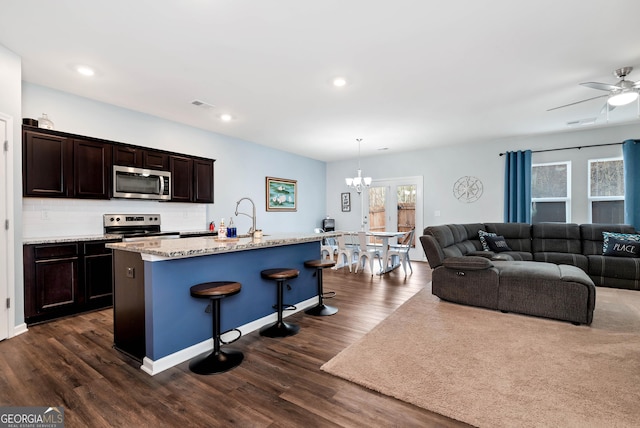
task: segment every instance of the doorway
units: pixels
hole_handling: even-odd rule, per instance
[[[1,221],[0,230],[0,341],[9,337],[9,327],[15,323],[12,318],[14,302],[13,296],[14,278],[13,271],[14,267],[13,246],[13,225],[10,221],[13,205],[12,201],[13,193],[13,182],[12,178],[13,170],[13,164],[11,151],[13,134],[13,122],[11,117],[0,113],[0,141],[2,145],[2,159],[0,163],[0,186],[2,190],[0,197],[0,217]]]
[[[373,180],[370,188],[364,193],[365,199],[364,204],[368,209],[365,213],[364,223],[368,226],[368,231],[394,231],[405,232],[415,229],[414,237],[409,255],[412,260],[424,260],[424,254],[420,245],[416,245],[423,229],[423,176],[415,176],[390,179]]]

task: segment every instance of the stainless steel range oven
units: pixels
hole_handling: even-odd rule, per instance
[[[124,242],[129,242],[148,239],[167,238],[179,238],[179,232],[165,232],[161,231],[161,218],[160,214],[103,214],[104,233],[111,234],[122,234]]]

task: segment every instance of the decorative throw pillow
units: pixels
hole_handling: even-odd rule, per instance
[[[607,256],[626,257],[640,257],[640,242],[636,241],[624,240],[618,239],[614,237],[609,237],[607,250],[603,254]]]
[[[511,249],[506,242],[504,236],[484,236],[491,251],[498,252],[511,251]]]
[[[640,243],[640,234],[613,233],[615,232],[603,232],[603,255],[607,253],[610,238],[615,238],[621,240],[630,241]]]
[[[483,230],[479,230],[478,232],[479,238],[480,241],[484,251],[489,251],[490,249],[485,239],[486,236],[498,236],[494,233],[487,232]]]

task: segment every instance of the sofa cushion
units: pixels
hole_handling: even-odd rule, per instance
[[[533,253],[545,252],[566,253],[582,254],[580,229],[578,224],[552,223],[538,223],[532,225],[532,245]]]
[[[530,253],[532,252],[531,243],[531,225],[527,223],[485,223],[486,231],[491,232],[504,237],[508,245],[513,251]]]
[[[618,239],[614,237],[610,237],[609,240],[608,245],[604,251],[603,255],[607,256],[622,257],[640,257],[640,242],[636,241]]]
[[[588,272],[590,276],[600,278],[597,280],[594,279],[597,285],[604,285],[605,278],[622,279],[636,281],[634,287],[623,287],[638,289],[638,283],[640,280],[640,258],[615,257],[600,255],[589,255],[588,258]]]
[[[580,230],[582,241],[582,253],[587,256],[594,255],[603,255],[603,232],[629,233],[633,234],[635,231],[634,227],[630,225],[610,224],[580,224]]]
[[[588,257],[581,254],[562,253],[552,252],[540,252],[534,254],[534,259],[535,261],[552,263],[557,264],[564,264],[576,266],[586,272],[588,272]]]
[[[640,244],[640,235],[636,234],[632,234],[611,232],[603,232],[603,255],[609,255],[611,254],[606,254],[608,251],[610,239],[614,238],[619,240],[632,241]]]

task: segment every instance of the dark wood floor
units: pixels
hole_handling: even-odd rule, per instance
[[[313,317],[300,312],[287,319],[301,326],[300,334],[289,338],[275,339],[262,337],[256,332],[246,335],[229,347],[243,351],[246,357],[241,366],[224,374],[205,376],[190,373],[187,362],[152,377],[141,371],[138,363],[113,350],[112,310],[108,309],[31,327],[27,333],[0,343],[0,406],[64,406],[66,427],[150,426],[265,427],[457,427],[466,425],[364,388],[321,371],[320,366],[366,333],[430,281],[430,269],[426,263],[414,262],[414,273],[405,280],[401,269],[381,277],[362,273],[354,274],[345,269],[338,271],[325,271],[325,290],[335,290],[338,296],[326,302],[339,308],[339,313],[329,317]]]

